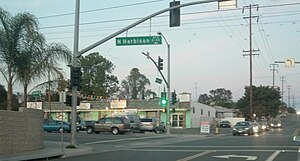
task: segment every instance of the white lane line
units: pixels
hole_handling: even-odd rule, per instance
[[[125,138],[121,139],[109,140],[105,140],[93,142],[85,143],[85,145],[99,144],[103,143],[116,142],[122,141],[135,140],[149,139],[153,139],[158,138],[169,137],[167,136],[158,136],[154,137],[147,137],[133,138]]]
[[[170,148],[174,147],[179,148],[248,148],[246,149],[251,148],[281,148],[279,149],[286,148],[297,148],[297,150],[299,146],[172,146],[166,145],[162,145],[160,146],[156,146],[154,147]]]
[[[210,153],[214,151],[206,151],[190,156],[177,160],[178,161],[188,161],[202,156]]]
[[[126,148],[123,149],[121,150],[132,151],[151,152],[195,152],[208,151],[212,151],[211,149],[205,149],[201,150],[193,149],[134,149],[136,148],[128,149],[124,149]],[[216,152],[275,152],[279,150],[224,150],[214,149],[213,151]],[[286,152],[290,152],[294,153],[299,151],[297,150],[280,150]]]
[[[281,151],[276,151],[265,161],[273,161],[277,156],[278,155],[279,155]]]

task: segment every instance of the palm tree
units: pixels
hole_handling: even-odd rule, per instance
[[[0,71],[4,77],[7,83],[7,110],[12,110],[12,99],[13,95],[12,92],[14,81],[15,81],[16,61],[18,57],[22,52],[23,48],[26,38],[36,32],[38,28],[38,23],[36,18],[32,14],[26,13],[20,13],[14,16],[11,16],[10,13],[0,8],[0,58],[1,66]]]
[[[61,44],[53,43],[49,45],[45,44],[41,41],[34,41],[36,39],[31,39],[34,40],[25,48],[24,52],[20,55],[16,65],[16,72],[17,78],[16,78],[19,82],[23,84],[24,92],[24,106],[27,107],[27,97],[28,93],[27,90],[29,84],[37,80],[44,78],[49,74],[57,75],[61,75],[61,72],[57,68],[58,60],[67,62],[71,62],[71,57],[72,59],[71,53],[65,45]],[[38,34],[37,37],[41,37]],[[42,40],[44,39],[39,39]],[[50,83],[52,82],[47,82]]]

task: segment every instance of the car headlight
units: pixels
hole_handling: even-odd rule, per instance
[[[249,128],[245,128],[245,130],[249,130]]]
[[[274,124],[272,123],[269,125],[274,126]]]
[[[235,128],[233,128],[233,130],[238,130]]]
[[[264,125],[263,124],[262,129],[266,129],[266,126]]]
[[[279,124],[278,122],[277,126],[281,126],[280,122]]]

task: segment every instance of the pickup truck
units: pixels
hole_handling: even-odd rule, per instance
[[[126,132],[130,132],[131,130],[130,125],[130,121],[124,117],[108,117],[106,118],[102,118],[95,122],[88,122],[85,124],[85,128],[88,134],[92,134],[93,133],[98,134],[101,132],[110,132],[115,135],[119,134],[123,134]]]

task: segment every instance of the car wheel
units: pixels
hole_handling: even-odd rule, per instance
[[[160,133],[159,129],[157,128],[156,127],[154,131],[156,134]]]
[[[92,127],[88,127],[87,126],[86,131],[88,134],[92,134],[93,132],[93,128]]]
[[[115,135],[119,134],[119,129],[117,128],[112,128],[112,130],[111,131],[113,135]]]
[[[237,134],[233,133],[233,137],[234,136]]]

